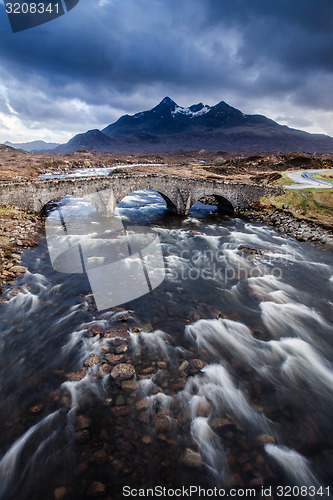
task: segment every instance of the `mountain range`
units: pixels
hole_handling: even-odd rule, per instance
[[[11,147],[15,149],[22,149],[28,152],[41,152],[50,150],[55,148],[61,144],[57,143],[51,143],[40,140],[36,140],[36,141],[27,142],[23,143],[12,143],[8,141],[4,142],[4,145]]]
[[[210,106],[199,103],[186,108],[179,106],[169,97],[165,97],[159,104],[152,109],[131,115],[123,115],[119,119],[102,130],[95,129],[76,135],[65,144],[52,149],[52,153],[70,153],[82,149],[102,152],[133,151],[152,151],[195,150],[206,149],[238,152],[271,151],[301,151],[309,153],[333,153],[333,137],[321,134],[313,134],[282,125],[262,115],[254,115],[246,114],[222,101],[214,106]]]

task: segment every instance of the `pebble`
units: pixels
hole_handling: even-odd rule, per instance
[[[97,365],[99,361],[99,357],[95,354],[90,354],[84,362],[84,366],[89,367],[91,367]]]
[[[71,381],[78,381],[82,380],[85,376],[87,372],[87,368],[85,367],[84,367],[78,372],[73,372],[66,374],[66,377]]]
[[[105,354],[104,357],[108,362],[109,363],[113,365],[116,365],[120,363],[124,360],[124,356],[122,355],[109,354]]]
[[[112,368],[109,364],[105,363],[104,363],[99,366],[98,367],[97,372],[97,376],[100,378],[111,373]]]
[[[106,489],[104,484],[100,482],[96,481],[89,486],[89,487],[87,491],[87,495],[90,496],[97,496],[102,494],[105,493],[105,489]]]
[[[129,406],[116,406],[111,408],[111,414],[116,417],[119,417],[128,415],[130,412],[131,411]]]
[[[80,430],[89,428],[91,424],[91,418],[87,416],[83,415],[80,415],[76,417],[75,422],[75,430],[78,431]]]
[[[89,462],[92,463],[102,463],[107,461],[108,460],[108,456],[105,450],[106,449],[102,449],[97,451],[90,457]]]
[[[126,380],[121,382],[121,385],[122,389],[130,391],[134,391],[138,389],[139,387],[139,386],[138,382],[134,379],[130,380]]]
[[[129,331],[128,333],[128,328],[125,324],[121,323],[112,326],[111,328],[104,332],[104,338],[111,339],[116,339],[129,340],[130,336]]]
[[[260,434],[262,435],[258,435],[257,438],[258,441],[264,444],[275,444],[276,442],[276,440],[274,436],[266,434]]]
[[[90,441],[90,434],[88,429],[84,429],[75,433],[75,438],[78,442],[82,443],[85,442],[85,443]]]
[[[54,500],[62,500],[65,496],[67,492],[66,488],[64,487],[59,487],[55,489],[53,494],[54,498]]]
[[[186,360],[184,360],[180,365],[178,369],[181,372],[185,371],[189,366],[191,364]]]
[[[210,404],[206,401],[200,403],[198,404],[196,412],[198,417],[208,417],[210,413]]]
[[[229,481],[228,481],[230,486],[235,487],[239,487],[243,486],[244,483],[239,474],[234,474],[230,476]]]
[[[197,373],[198,372],[202,370],[202,369],[208,364],[203,361],[199,359],[194,359],[190,360],[190,370],[191,374]]]
[[[157,431],[161,432],[165,432],[169,430],[170,428],[171,423],[170,418],[166,417],[168,416],[161,415],[156,418],[156,427]]]
[[[29,413],[33,414],[37,414],[41,412],[43,409],[43,404],[41,403],[37,404],[36,404],[30,407],[29,408]]]
[[[129,364],[122,364],[122,363],[117,365],[112,369],[111,373],[111,377],[115,380],[121,382],[121,381],[129,379],[133,377],[135,373],[135,369],[133,365]]]
[[[115,352],[118,354],[124,353],[128,351],[128,346],[125,344],[121,344],[116,347]]]
[[[145,374],[149,374],[153,373],[155,369],[153,368],[155,367],[148,367],[143,369],[142,369],[140,373]]]
[[[115,405],[118,406],[124,406],[125,404],[125,397],[124,399],[123,395],[119,395],[119,397],[118,395],[115,401]]]
[[[103,327],[97,324],[95,324],[90,327],[89,326],[88,332],[91,336],[95,336],[100,335],[103,333]]]
[[[215,430],[223,429],[224,430],[230,429],[235,427],[235,423],[231,420],[227,418],[214,418],[210,423],[211,428]]]
[[[143,435],[142,441],[144,444],[149,445],[153,444],[154,441],[152,437],[148,435],[144,436]]]
[[[9,270],[9,272],[16,274],[22,274],[26,272],[27,272],[28,268],[24,266],[14,265],[16,266],[12,266]]]
[[[197,452],[189,448],[187,448],[182,458],[182,463],[187,466],[193,468],[198,468],[202,466],[203,464],[203,460],[200,454],[200,453]]]
[[[137,401],[136,405],[136,409],[139,411],[145,410],[151,407],[152,403],[153,402],[149,399],[151,398],[144,398],[138,401]]]

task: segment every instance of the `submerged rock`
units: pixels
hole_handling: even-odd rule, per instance
[[[112,368],[109,364],[105,363],[104,363],[99,366],[98,365],[97,374],[98,377],[102,377],[111,373]]]
[[[207,364],[207,363],[199,359],[193,359],[191,360],[190,361],[190,374],[192,374],[192,375],[201,371]]]
[[[103,331],[103,327],[97,324],[93,324],[93,325],[89,327],[88,332],[91,336],[93,336],[102,335]]]
[[[128,351],[128,347],[127,345],[123,343],[123,344],[118,345],[115,349],[116,354],[122,354]]]
[[[138,382],[134,379],[129,379],[131,380],[125,380],[121,382],[121,385],[122,389],[129,391],[134,391],[138,389],[139,387],[139,386]]]
[[[187,448],[182,458],[182,460],[183,464],[189,467],[194,468],[198,468],[202,466],[203,464],[203,460],[200,454],[200,453],[197,452],[189,448]]]
[[[115,417],[120,417],[128,415],[131,411],[130,407],[128,406],[116,406],[111,408],[111,414]]]
[[[71,372],[65,375],[67,376],[68,380],[73,381],[78,381],[82,380],[85,376],[87,372],[87,368],[85,367],[84,367],[78,372]]]
[[[55,489],[53,493],[54,499],[55,500],[62,500],[66,495],[67,491],[65,487],[59,487]]]
[[[184,360],[180,365],[178,369],[181,372],[185,371],[189,366],[189,362],[186,360]]]
[[[9,272],[16,274],[21,274],[25,273],[28,269],[28,268],[23,266],[15,265],[16,266],[12,266],[9,270]]]
[[[106,488],[104,484],[100,482],[96,481],[89,486],[89,487],[87,491],[87,495],[90,496],[98,496],[104,493]]]
[[[87,416],[83,415],[80,415],[76,417],[75,422],[75,430],[77,431],[89,428],[91,424],[91,418]]]
[[[130,336],[130,335],[128,331],[128,326],[123,323],[119,323],[115,325],[112,325],[109,329],[104,332],[104,338],[110,339],[114,339],[129,340]]]
[[[43,409],[43,405],[42,403],[38,403],[34,405],[29,407],[29,413],[33,414],[37,414],[41,412]]]
[[[264,444],[275,444],[276,442],[276,440],[274,436],[267,434],[260,434],[262,435],[258,435],[257,438],[258,441]]]
[[[244,245],[240,245],[238,248],[238,252],[239,251],[246,254],[253,255],[263,255],[264,253],[262,250],[254,247],[249,247]]]
[[[235,428],[235,423],[231,420],[227,418],[214,418],[210,423],[211,428],[215,430],[230,430],[233,428]]]
[[[121,381],[129,379],[133,377],[135,373],[135,369],[133,365],[121,363],[117,365],[112,369],[111,373],[111,377],[115,380],[121,382]]]
[[[84,366],[89,367],[91,367],[97,365],[99,361],[99,357],[95,354],[92,354],[88,356],[84,362]]]
[[[120,363],[124,360],[124,355],[118,354],[120,355],[112,354],[105,354],[104,357],[108,362],[109,363],[113,365],[116,365]]]
[[[146,410],[151,407],[153,403],[151,399],[148,397],[142,399],[138,401],[137,401],[136,405],[136,409],[139,411]]]

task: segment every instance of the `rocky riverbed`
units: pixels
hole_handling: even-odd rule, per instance
[[[22,261],[21,255],[25,249],[30,248],[37,245],[42,233],[43,223],[41,218],[34,214],[30,214],[12,207],[0,208],[0,294],[1,292],[1,286],[11,281],[28,269],[21,265]]]
[[[204,375],[202,369],[208,365],[209,355],[203,348],[199,359],[194,348],[176,354],[171,337],[161,332],[150,332],[151,339],[163,346],[165,357],[154,356],[149,345],[144,340],[148,333],[137,326],[128,312],[118,308],[115,323],[104,329],[100,323],[92,324],[85,335],[95,338],[95,345],[104,344],[99,353],[90,354],[84,361],[80,371],[63,374],[65,380],[90,384],[97,379],[104,380],[105,397],[102,401],[104,411],[97,411],[96,407],[101,404],[94,400],[92,409],[90,403],[78,406],[74,425],[76,446],[80,458],[75,471],[82,485],[82,496],[93,497],[104,494],[111,476],[114,489],[121,492],[121,484],[140,483],[145,476],[148,487],[150,474],[157,473],[166,485],[171,470],[176,477],[179,464],[183,469],[183,480],[195,469],[195,474],[203,483],[207,481],[202,454],[195,439],[186,442],[179,436],[189,433],[192,417],[187,396],[192,384],[199,384]],[[232,416],[226,412],[211,420],[211,428],[228,443],[236,435],[242,438],[235,455],[223,459],[223,466],[238,470],[228,478],[229,486],[240,487],[244,485],[242,478],[249,478],[250,485],[259,489],[265,480],[271,480],[272,473],[268,467],[264,466],[263,447],[266,443],[276,443],[273,435],[258,433],[255,443],[246,443],[245,430]],[[204,400],[195,405],[197,416],[203,419],[208,418],[211,413],[211,405]],[[61,404],[73,409],[74,385],[64,385],[69,389],[68,394],[62,395]],[[147,468],[147,459],[152,453],[157,457],[158,467]],[[244,370],[238,363],[234,362],[234,370]],[[112,464],[112,472],[105,473],[106,468]],[[118,434],[111,435],[109,429],[116,429]],[[248,464],[249,455],[254,465]],[[243,460],[236,460],[237,455],[242,456]],[[95,446],[91,450],[91,441]]]
[[[333,231],[331,227],[317,224],[308,220],[300,219],[296,218],[292,213],[287,210],[275,209],[275,210],[258,206],[257,209],[246,213],[246,216],[251,219],[258,220],[275,228],[283,235],[292,237],[303,242],[313,242],[326,245],[333,249]]]

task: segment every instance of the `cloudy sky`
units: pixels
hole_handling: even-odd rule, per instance
[[[18,142],[37,139],[64,142],[78,132],[104,127],[126,113],[132,114],[153,107],[167,95],[184,107],[199,102],[213,105],[222,100],[246,113],[260,113],[288,126],[318,133],[333,134],[333,0],[81,0],[73,10],[58,19],[29,30],[12,34],[3,4],[0,0],[0,142],[7,140]]]

